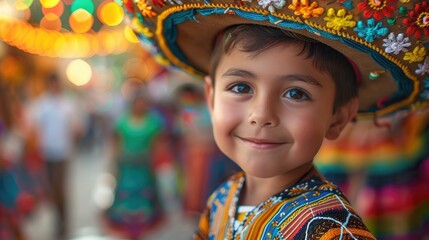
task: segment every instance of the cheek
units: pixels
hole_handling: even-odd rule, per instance
[[[219,147],[223,148],[223,147],[231,145],[230,138],[231,135],[237,127],[242,121],[243,112],[239,110],[244,108],[241,108],[230,102],[226,102],[224,99],[222,100],[215,101],[212,116],[213,131],[215,139]]]
[[[324,118],[320,116],[315,116],[312,114],[306,114],[297,116],[293,120],[289,119],[287,122],[289,130],[294,140],[294,146],[301,151],[305,151],[311,154],[316,153],[324,138],[325,133],[328,125]]]
[[[242,112],[243,106],[227,100],[227,99],[219,97],[218,96],[215,102],[212,117],[214,127],[221,129],[226,129],[235,127],[241,120],[242,118]]]

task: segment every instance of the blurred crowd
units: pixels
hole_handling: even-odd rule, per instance
[[[103,204],[99,204],[100,225],[104,234],[114,239],[144,239],[144,235],[167,224],[168,215],[173,211],[180,211],[180,218],[197,220],[211,191],[229,176],[240,169],[218,150],[213,139],[210,119],[201,83],[191,78],[163,69],[152,79],[143,81],[138,79],[123,81],[122,87],[106,97],[114,100],[107,111],[97,110],[92,94],[86,95],[68,85],[63,73],[56,68],[48,68],[37,73],[42,82],[29,92],[30,81],[18,84],[3,74],[0,80],[0,240],[21,240],[32,239],[23,232],[23,225],[41,204],[48,203],[55,213],[54,240],[71,239],[70,224],[70,176],[70,165],[77,153],[99,146],[109,154],[102,160],[106,167],[102,171],[112,177],[108,185],[112,195],[103,195]],[[429,232],[429,112],[424,111],[412,114],[360,120],[349,125],[339,140],[325,142],[316,159],[317,166],[328,179],[340,186],[375,235],[380,239],[428,239]]]
[[[99,208],[100,224],[105,234],[115,239],[139,239],[147,233],[165,223],[168,213],[178,208],[184,218],[188,218],[196,221],[209,195],[219,183],[238,170],[215,146],[211,133],[211,124],[201,84],[190,79],[173,85],[170,98],[157,98],[152,86],[146,82],[137,80],[129,81],[125,93],[118,92],[116,105],[108,111],[96,111],[81,94],[68,87],[62,74],[55,69],[42,73],[43,81],[39,93],[30,96],[24,87],[0,81],[0,239],[9,240],[32,239],[23,232],[23,225],[40,204],[48,203],[54,211],[54,240],[70,239],[72,235],[70,231],[70,176],[70,165],[79,151],[87,151],[99,145],[108,152],[103,171],[113,177],[115,183],[111,185],[112,196],[110,201]],[[165,72],[163,78],[174,76]]]

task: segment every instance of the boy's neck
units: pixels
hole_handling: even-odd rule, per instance
[[[302,166],[290,172],[275,177],[269,178],[259,178],[251,176],[246,174],[246,179],[245,184],[241,192],[240,196],[239,205],[257,206],[258,205],[274,195],[290,187],[298,182],[305,180],[315,175],[320,176],[319,172],[315,169],[312,163]]]

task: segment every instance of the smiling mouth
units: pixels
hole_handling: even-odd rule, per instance
[[[276,148],[286,143],[282,142],[276,142],[268,140],[263,139],[247,138],[239,137],[237,136],[238,140],[239,139],[247,145],[257,149],[271,149]]]

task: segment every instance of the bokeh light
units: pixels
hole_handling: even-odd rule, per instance
[[[77,33],[85,33],[89,31],[92,27],[94,20],[92,15],[87,11],[83,9],[78,9],[71,14],[69,19],[69,23],[72,30]]]
[[[40,23],[40,25],[41,27],[46,29],[58,31],[61,29],[62,25],[60,18],[55,14],[53,13],[47,13],[42,19]]]
[[[124,17],[124,12],[123,10],[117,3],[113,2],[108,2],[104,4],[101,4],[98,11],[99,11],[98,16],[101,22],[109,26],[114,26],[118,25],[123,21]]]
[[[76,11],[80,9],[83,9],[90,13],[92,15],[94,12],[94,5],[92,1],[88,0],[76,0],[72,3],[71,8],[71,12],[74,13]]]
[[[6,1],[0,1],[0,17],[13,16],[15,11],[12,7],[13,6],[9,5]]]
[[[25,21],[28,21],[30,19],[31,15],[31,11],[28,7],[27,9],[23,10],[23,18],[21,18]]]
[[[40,0],[41,5],[45,8],[51,8],[56,6],[60,0]]]
[[[24,10],[29,9],[33,2],[33,0],[19,0],[15,1],[15,8],[18,10]]]
[[[87,58],[96,55],[104,56],[121,54],[127,51],[132,44],[138,44],[139,42],[136,36],[130,28],[125,26],[120,26],[124,21],[124,12],[121,6],[121,0],[98,0],[96,1],[88,0],[0,0],[0,40],[8,44],[28,53],[44,56],[67,58]],[[50,48],[46,48],[50,43]],[[17,9],[17,5],[21,10]],[[97,13],[93,10],[96,9]]]
[[[51,8],[48,8],[42,7],[42,11],[44,15],[47,15],[48,13],[52,13],[60,17],[63,14],[64,10],[64,5],[62,1],[59,1],[57,5]]]
[[[92,71],[91,67],[88,63],[83,60],[79,59],[77,59],[70,62],[67,66],[66,71],[66,75],[69,81],[77,86],[82,86],[88,83],[90,80],[92,76]]]

